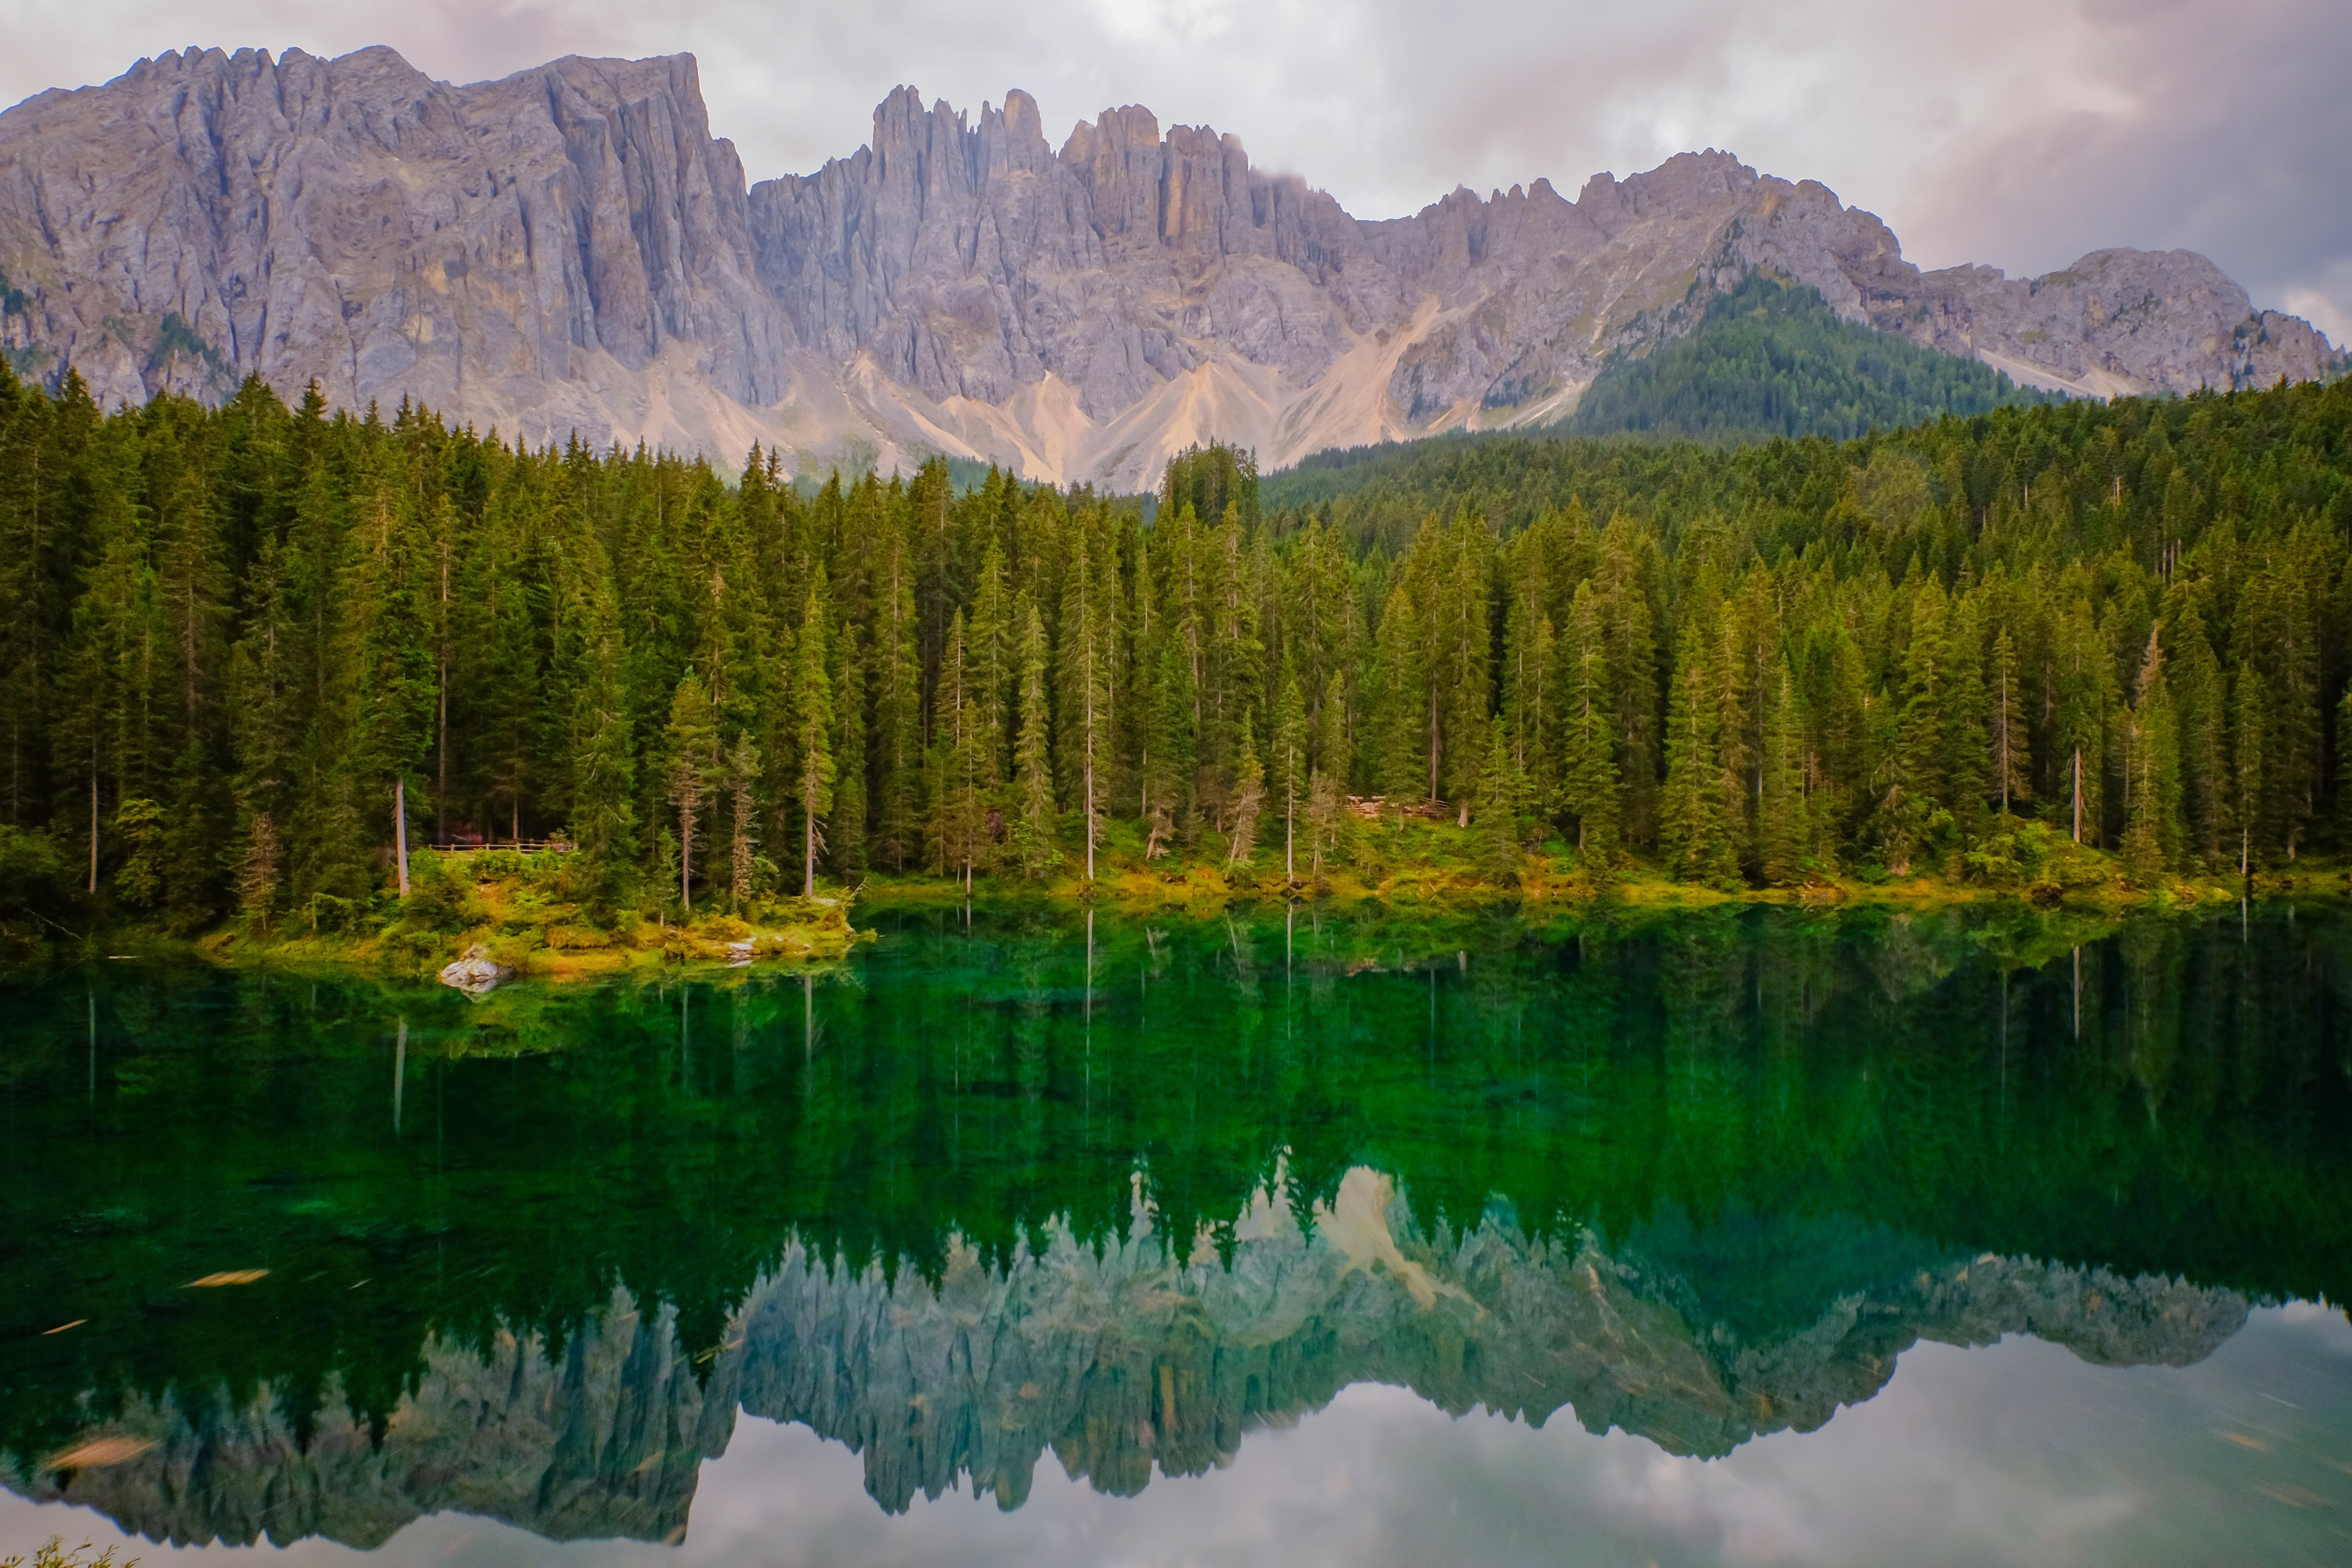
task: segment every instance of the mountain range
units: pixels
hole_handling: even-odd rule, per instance
[[[647,441],[736,461],[756,441],[800,472],[829,464],[907,468],[931,453],[1002,463],[1028,478],[1131,490],[1152,483],[1170,453],[1213,437],[1253,448],[1271,468],[1317,450],[1464,428],[1535,426],[1562,418],[1601,372],[1694,330],[1713,300],[1759,272],[1815,291],[1839,318],[1990,365],[2028,386],[2092,396],[2231,387],[2333,374],[2344,359],[2306,321],[2263,309],[2201,255],[2106,248],[2032,280],[1973,266],[1922,272],[1882,221],[1815,183],[1764,176],[1725,152],[1687,153],[1622,181],[1597,174],[1569,201],[1545,179],[1483,197],[1461,188],[1408,218],[1360,221],[1298,177],[1254,167],[1237,138],[1121,107],[1076,125],[1057,153],[1025,92],[970,116],[900,87],[877,108],[870,143],[812,174],[750,183],[731,142],[712,135],[691,56],[630,61],[566,58],[488,84],[447,85],[379,47],[327,60],[297,50],[163,53],[100,87],[40,93],[0,116],[0,351],[16,372],[59,384],[69,369],[106,405],[175,391],[217,400],[252,374],[290,397],[313,380],[341,407],[417,400],[451,417],[530,440]]]

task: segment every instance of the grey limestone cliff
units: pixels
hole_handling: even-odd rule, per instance
[[[79,372],[100,402],[137,401],[167,388],[218,396],[250,373],[291,394],[314,378],[335,403],[351,407],[404,396],[535,439],[583,429],[699,437],[654,406],[663,385],[715,411],[774,403],[792,338],[782,315],[751,274],[743,173],[729,143],[710,138],[691,57],[629,62],[568,59],[477,88],[436,83],[380,47],[328,62],[301,53],[191,51],[144,61],[104,88],[44,94],[0,115],[0,267],[26,299],[9,324],[20,351],[44,351]]]
[[[1564,1410],[1591,1432],[1622,1427],[1679,1455],[1722,1455],[1759,1432],[1811,1429],[1884,1386],[1901,1351],[1922,1338],[1970,1345],[2032,1332],[2103,1365],[2199,1361],[2242,1324],[2249,1303],[2231,1291],[1984,1255],[1834,1288],[1808,1320],[1745,1336],[1706,1310],[1685,1277],[1591,1238],[1532,1239],[1499,1211],[1463,1232],[1421,1227],[1387,1177],[1359,1168],[1302,1224],[1281,1197],[1262,1193],[1230,1229],[1228,1259],[1206,1236],[1172,1247],[1140,1205],[1129,1236],[1090,1246],[1051,1226],[1044,1247],[993,1263],[956,1244],[935,1277],[830,1261],[794,1246],[739,1306],[717,1347],[679,1345],[674,1314],[636,1305],[624,1293],[551,1356],[540,1339],[502,1334],[489,1346],[429,1342],[421,1377],[390,1417],[380,1446],[331,1392],[306,1445],[275,1397],[132,1399],[76,1445],[108,1463],[0,1456],[0,1480],[36,1499],[70,1498],[158,1541],[239,1542],[318,1534],[367,1546],[417,1515],[447,1510],[493,1516],[547,1535],[675,1539],[685,1530],[700,1460],[726,1449],[737,1410],[807,1426],[860,1454],[871,1494],[890,1510],[961,1483],[1016,1508],[1046,1453],[1100,1490],[1129,1495],[1159,1475],[1196,1474],[1235,1456],[1253,1429],[1289,1423],[1357,1381],[1402,1384],[1450,1413],[1482,1408],[1538,1424]]]
[[[2330,374],[2341,359],[2306,321],[2263,310],[2201,256],[2099,250],[2061,272],[2021,281],[1980,267],[1921,273],[1884,223],[1815,184],[1764,176],[1725,153],[1685,153],[1626,180],[1596,174],[1570,202],[1544,180],[1485,197],[1460,189],[1409,218],[1360,222],[1298,178],[1254,167],[1237,138],[1123,107],[1078,124],[1056,152],[1024,92],[971,117],[899,88],[877,109],[870,143],[810,174],[747,184],[731,144],[711,136],[692,59],[563,60],[496,82],[451,87],[377,47],[331,61],[247,50],[167,53],[97,89],[43,94],[0,114],[0,344],[18,366],[56,378],[70,366],[107,403],[176,389],[215,397],[250,373],[291,395],[311,378],[344,406],[415,397],[451,416],[532,438],[648,439],[736,458],[755,439],[810,462],[855,452],[902,466],[930,451],[1003,461],[1033,478],[1140,486],[1183,444],[1215,437],[1254,447],[1270,468],[1319,447],[1462,427],[1539,424],[1564,415],[1604,364],[1691,329],[1714,294],[1759,268],[1816,289],[1841,315],[2051,387],[2095,395],[2242,385]]]

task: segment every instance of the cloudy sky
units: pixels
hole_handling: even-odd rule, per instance
[[[480,80],[568,54],[697,53],[716,132],[737,141],[752,178],[810,169],[866,140],[873,104],[900,81],[968,109],[1022,86],[1037,96],[1052,137],[1108,105],[1145,103],[1168,122],[1208,123],[1241,135],[1257,163],[1298,172],[1363,217],[1408,213],[1461,183],[1484,191],[1547,175],[1570,195],[1595,170],[1630,174],[1689,147],[1721,146],[1769,173],[1817,179],[1887,220],[1923,266],[1974,260],[2038,274],[2100,246],[2187,247],[2212,256],[2263,303],[2310,315],[2339,343],[2352,338],[2352,14],[2342,0],[1790,0],[1766,5],[1729,0],[1499,0],[1467,7],[1417,0],[408,0],[380,6],[275,0],[0,0],[9,47],[0,53],[0,100],[110,79],[138,58],[193,43],[336,52],[387,42],[436,77]]]

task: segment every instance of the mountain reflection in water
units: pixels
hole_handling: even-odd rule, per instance
[[[518,987],[475,1005],[427,989],[123,965],[9,981],[5,1037],[8,1133],[32,1177],[6,1195],[0,1479],[26,1498],[81,1503],[155,1541],[382,1542],[422,1513],[482,1514],[551,1538],[681,1539],[704,1461],[728,1451],[740,1409],[846,1444],[885,1510],[961,1488],[1020,1508],[1045,1455],[1107,1494],[1244,1462],[1254,1429],[1293,1425],[1357,1383],[1393,1384],[1442,1409],[1632,1433],[1672,1456],[1721,1457],[1764,1433],[1808,1433],[1882,1389],[1906,1347],[2034,1335],[2097,1367],[2200,1363],[2266,1300],[2342,1297],[2352,1250],[2342,977],[2352,930],[2310,912],[2080,932],[2032,914],[1899,920],[1752,912],[1561,934],[1481,920],[1416,953],[1411,926],[1299,918],[1160,924],[961,913],[885,920],[886,938],[841,972],[586,990]],[[192,1279],[265,1267],[249,1284],[191,1290]],[[110,1464],[53,1462],[103,1441]]]

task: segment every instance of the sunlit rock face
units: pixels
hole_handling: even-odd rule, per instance
[[[217,399],[252,373],[292,396],[313,378],[334,403],[354,408],[410,397],[511,436],[638,434],[690,444],[747,444],[759,426],[743,412],[776,401],[793,338],[780,310],[750,273],[743,172],[730,143],[711,138],[693,59],[566,60],[473,88],[432,81],[386,47],[328,61],[297,50],[164,53],[99,89],[43,94],[0,116],[0,267],[26,298],[1,342],[79,373],[102,405],[173,389]]]
[[[1685,153],[1627,180],[1595,175],[1570,202],[1544,180],[1485,197],[1460,189],[1408,219],[1360,223],[1297,177],[1254,168],[1238,139],[1124,107],[1078,125],[1056,153],[1024,92],[971,117],[899,88],[877,109],[870,144],[809,174],[747,184],[731,143],[711,136],[692,58],[561,61],[490,84],[436,83],[382,47],[336,59],[195,49],[147,60],[104,87],[40,95],[0,115],[0,264],[13,287],[0,335],[15,363],[55,382],[70,366],[105,405],[176,389],[215,399],[255,373],[290,397],[310,380],[345,407],[415,398],[456,418],[528,438],[645,439],[736,459],[756,439],[805,465],[845,458],[906,467],[929,452],[1001,461],[1034,479],[1142,487],[1176,448],[1213,437],[1253,447],[1269,468],[1317,449],[1457,427],[1536,424],[1565,415],[1606,362],[1691,330],[1713,296],[1759,268],[1816,289],[1841,316],[1999,366],[2026,383],[2095,395],[2261,384],[2324,374],[2337,357],[2306,321],[2263,310],[2201,256],[2106,249],[2038,280],[1969,267],[1922,275],[1884,224],[1817,184],[1763,176],[1724,153]]]
[[[73,1468],[15,1458],[5,1479],[25,1495],[95,1506],[129,1530],[175,1542],[326,1537],[370,1546],[421,1514],[447,1510],[494,1517],[551,1537],[675,1538],[685,1530],[700,1460],[724,1452],[738,1410],[806,1425],[861,1454],[870,1492],[891,1511],[962,1483],[1017,1508],[1046,1453],[1102,1491],[1130,1495],[1160,1475],[1194,1474],[1233,1459],[1255,1427],[1287,1425],[1357,1381],[1402,1385],[1453,1414],[1480,1408],[1540,1424],[1563,1409],[1591,1432],[1622,1427],[1676,1454],[1719,1456],[1760,1432],[1811,1429],[1884,1386],[1901,1351],[1921,1338],[1967,1345],[2032,1332],[2101,1364],[2192,1363],[2242,1326],[2249,1303],[2235,1292],[1990,1257],[1940,1262],[1894,1279],[1817,1282],[1826,1310],[1747,1338],[1707,1313],[1690,1279],[1581,1237],[1531,1239],[1499,1212],[1462,1232],[1419,1226],[1388,1177],[1360,1167],[1301,1219],[1284,1194],[1264,1194],[1223,1234],[1172,1248],[1140,1203],[1129,1236],[1089,1245],[1054,1226],[1042,1248],[993,1262],[954,1242],[935,1275],[820,1261],[794,1247],[743,1301],[715,1347],[679,1344],[674,1312],[635,1304],[625,1292],[559,1348],[503,1333],[486,1347],[429,1342],[421,1376],[375,1437],[331,1388],[305,1439],[276,1395],[137,1398],[79,1439],[109,1462]]]

